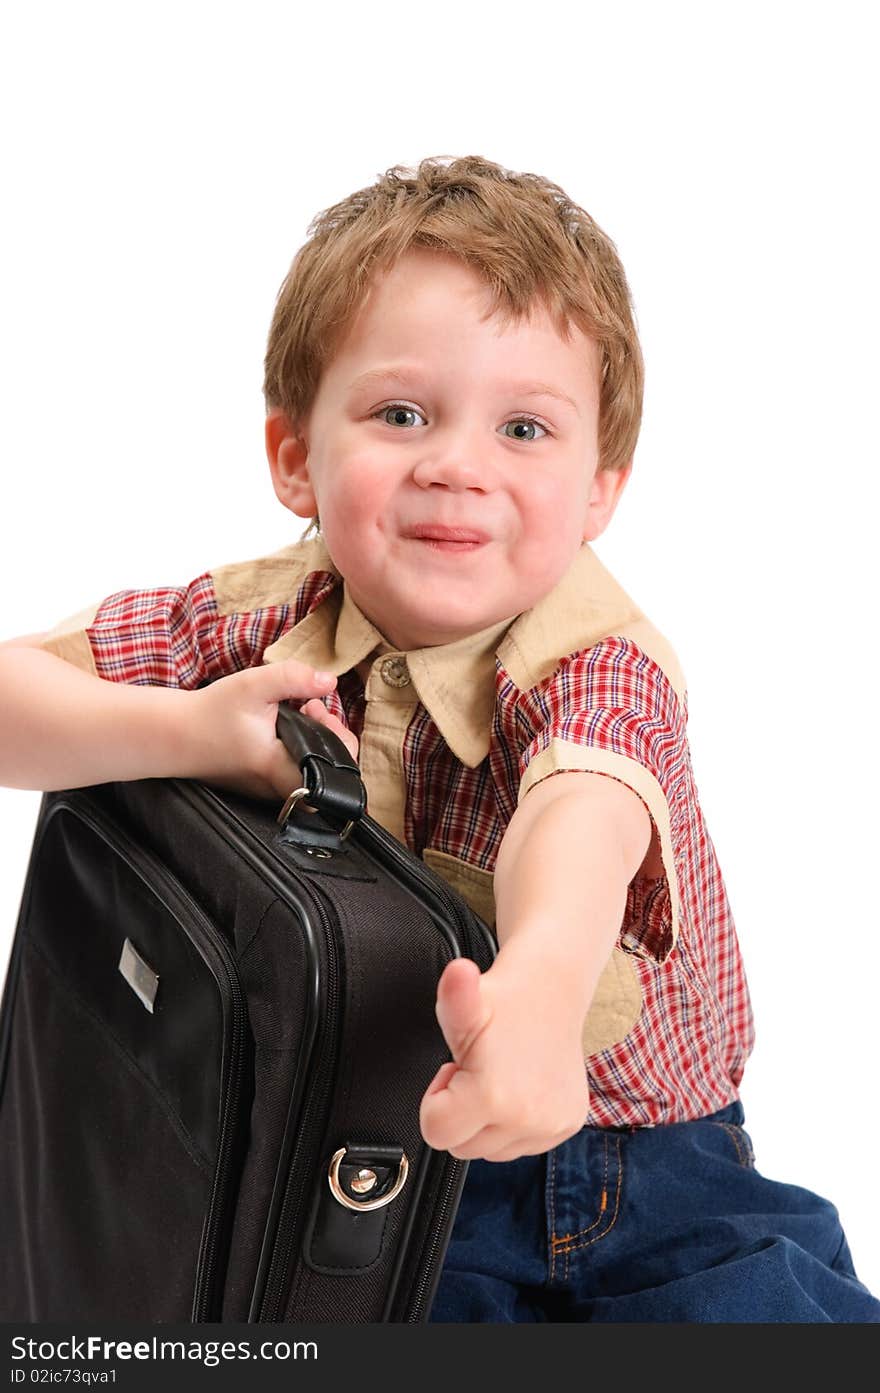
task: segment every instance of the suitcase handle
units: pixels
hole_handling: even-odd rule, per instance
[[[339,737],[285,700],[278,704],[276,733],[301,771],[303,786],[292,792],[278,817],[278,822],[284,827],[296,804],[307,798],[302,807],[320,814],[322,818],[337,830],[341,827],[340,839],[344,841],[354,824],[364,814],[366,807],[366,793],[358,766]]]

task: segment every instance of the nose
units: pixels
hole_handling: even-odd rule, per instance
[[[494,466],[490,460],[491,449],[482,433],[472,428],[461,427],[434,434],[432,440],[423,450],[413,472],[414,482],[426,489],[436,484],[458,492],[473,489],[489,492],[494,486]]]

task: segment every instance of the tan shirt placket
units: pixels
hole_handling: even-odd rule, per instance
[[[405,844],[406,782],[403,753],[405,736],[419,698],[410,676],[405,654],[392,651],[358,665],[364,683],[366,704],[359,756],[360,767],[367,794],[367,813]]]

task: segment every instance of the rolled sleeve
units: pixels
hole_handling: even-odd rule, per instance
[[[558,772],[580,770],[612,777],[631,788],[642,800],[652,821],[652,838],[647,857],[628,888],[627,906],[618,943],[623,950],[661,964],[670,956],[679,935],[682,915],[682,886],[689,855],[684,783],[687,769],[686,708],[659,665],[627,638],[613,638],[566,659],[540,691],[529,693],[526,714],[532,727],[531,738],[521,750],[519,765],[519,800],[537,783]]]
[[[61,621],[45,635],[37,646],[54,655],[93,675],[98,675],[93,653],[88,637],[88,629],[98,613],[99,605],[96,604],[83,609]]]
[[[139,685],[158,685],[194,689],[218,673],[219,662],[212,661],[217,612],[210,575],[205,574],[187,586],[116,592],[100,602],[66,618],[45,635],[39,647],[104,680]]]

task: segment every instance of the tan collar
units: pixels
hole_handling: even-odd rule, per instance
[[[453,643],[409,651],[404,656],[416,692],[455,755],[468,767],[476,767],[488,754],[495,699],[496,656],[519,689],[527,691],[551,675],[562,658],[593,645],[610,634],[630,637],[661,664],[681,696],[685,682],[671,648],[609,573],[586,542],[554,589],[529,611]],[[343,584],[337,585],[309,615],[264,651],[264,661],[274,662],[291,656],[337,675],[390,654],[400,654],[359,610]],[[338,574],[321,540],[315,539],[309,567]]]

